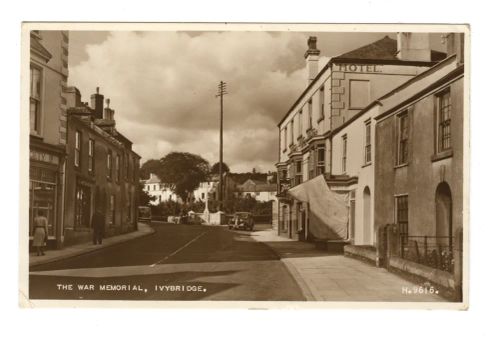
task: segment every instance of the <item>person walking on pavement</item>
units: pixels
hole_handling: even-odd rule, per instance
[[[34,229],[33,242],[33,246],[36,247],[37,252],[37,256],[45,255],[43,248],[46,242],[48,235],[47,224],[48,226],[48,221],[44,214],[42,210],[39,210],[37,215],[34,220]]]
[[[102,240],[104,232],[105,221],[105,217],[104,216],[100,210],[97,210],[92,217],[91,226],[93,230],[93,243],[96,244],[102,244]]]

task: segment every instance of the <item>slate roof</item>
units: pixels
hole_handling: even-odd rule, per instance
[[[354,59],[387,60],[400,60],[396,57],[397,49],[397,41],[387,36],[379,40],[372,43],[351,51],[338,56],[334,59]],[[446,57],[446,53],[441,52],[433,50],[431,50],[431,61],[438,61],[442,60]]]

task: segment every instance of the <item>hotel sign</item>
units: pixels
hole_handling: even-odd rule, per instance
[[[382,65],[370,64],[336,64],[337,68],[338,66],[338,71],[343,72],[350,72],[369,73],[381,73],[382,71],[381,69]]]
[[[59,157],[45,152],[33,150],[30,150],[30,160],[38,161],[58,165],[59,163]]]

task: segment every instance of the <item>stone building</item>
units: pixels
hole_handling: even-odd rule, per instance
[[[380,227],[389,224],[395,224],[401,239],[403,253],[411,249],[418,254],[434,250],[438,264],[440,256],[451,253],[454,238],[463,226],[464,192],[464,101],[464,75],[463,34],[450,34],[445,36],[450,57],[406,83],[386,96],[381,102],[381,112],[376,118],[376,137],[377,161],[375,165],[375,226]]]
[[[48,247],[61,247],[63,238],[63,224],[65,204],[65,179],[67,132],[66,109],[66,101],[63,95],[63,91],[67,84],[68,72],[68,48],[69,40],[67,31],[30,31],[29,93],[30,97],[29,108],[29,230],[30,239],[32,239],[33,231],[33,220],[40,211],[48,218]]]
[[[358,218],[359,227],[354,225],[355,215],[365,210],[370,211],[364,219],[373,228],[373,172],[372,161],[363,161],[365,146],[371,146],[375,138],[370,134],[374,130],[371,121],[373,112],[366,109],[369,104],[389,91],[420,74],[446,57],[445,53],[430,50],[428,34],[399,33],[397,40],[386,37],[373,43],[333,58],[318,72],[319,51],[316,46],[316,38],[310,36],[305,56],[309,83],[278,125],[279,129],[278,191],[279,203],[278,208],[279,224],[278,233],[293,238],[328,239],[355,243],[355,229],[362,228],[363,218]],[[355,210],[357,204],[354,196],[362,197],[366,187],[368,196],[365,201],[371,207]],[[373,235],[368,234],[357,239],[360,243],[372,242]],[[369,145],[360,139],[369,132]],[[365,166],[362,183],[358,184],[360,172]]]
[[[104,109],[104,98],[97,87],[96,93],[91,96],[91,106],[82,101],[80,91],[74,87],[68,87],[64,94],[67,100],[68,130],[66,184],[66,205],[64,213],[64,241],[65,245],[89,241],[92,237],[92,231],[90,227],[91,218],[96,210],[101,209],[106,218],[106,236],[128,232],[137,229],[137,219],[136,212],[137,208],[140,156],[132,150],[132,142],[117,130],[114,116],[115,112],[109,106],[109,98]]]

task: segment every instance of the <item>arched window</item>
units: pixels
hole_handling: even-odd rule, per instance
[[[437,187],[435,195],[436,219],[436,237],[438,237],[437,242],[444,245],[448,244],[451,248],[452,244],[452,199],[451,190],[449,186],[446,182],[441,182]]]

